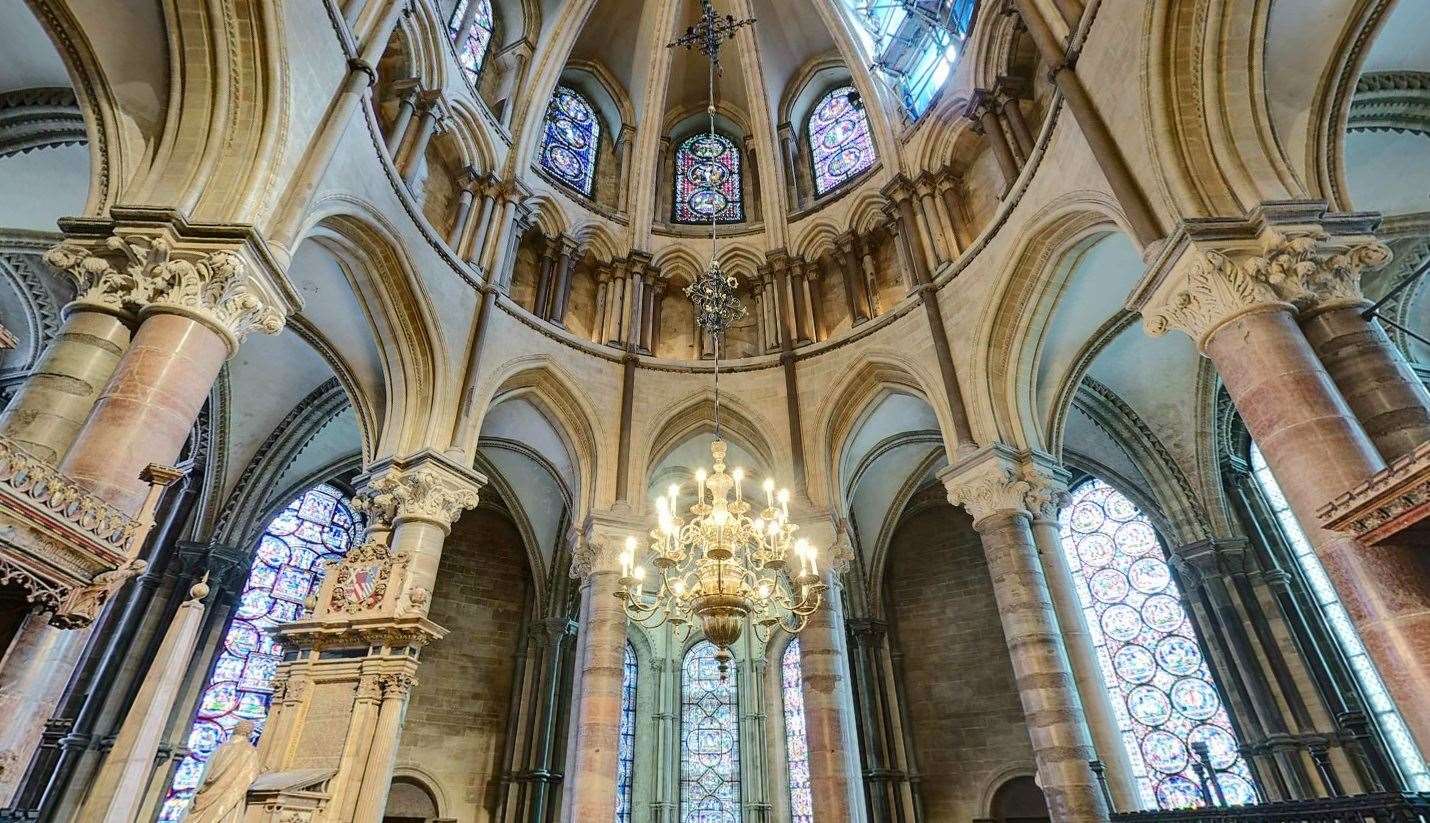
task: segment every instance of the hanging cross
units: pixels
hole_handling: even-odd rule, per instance
[[[689,49],[698,49],[707,56],[717,73],[720,65],[719,55],[723,40],[733,39],[738,29],[752,25],[756,22],[754,18],[736,20],[733,15],[725,15],[723,19],[716,13],[711,0],[701,0],[702,12],[700,22],[687,28],[686,33],[672,43],[667,44],[667,48],[682,47]]]

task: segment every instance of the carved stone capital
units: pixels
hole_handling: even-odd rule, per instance
[[[583,580],[595,573],[619,572],[619,554],[624,548],[627,536],[635,536],[639,539],[648,532],[649,528],[626,503],[618,503],[613,508],[592,513],[578,530],[573,530],[569,536],[572,548],[572,558],[569,574],[572,579]]]
[[[1026,497],[1034,486],[1023,477],[1015,452],[1000,444],[993,444],[942,470],[939,475],[947,490],[950,503],[965,508],[976,524],[983,519],[1000,512],[1018,512],[1029,514]]]
[[[434,452],[424,450],[409,457],[388,459],[379,463],[361,480],[362,490],[354,501],[354,508],[365,513],[374,529],[390,528],[404,521],[414,520],[434,523],[447,532],[463,510],[475,508],[479,501],[479,491],[486,483],[486,476],[461,466]]]
[[[1128,303],[1128,308],[1142,313],[1146,330],[1155,337],[1174,329],[1188,334],[1201,349],[1220,327],[1244,314],[1278,306],[1302,312],[1360,304],[1364,299],[1359,286],[1362,275],[1380,268],[1391,260],[1390,249],[1370,232],[1377,219],[1375,215],[1327,213],[1319,203],[1265,204],[1246,220],[1189,220],[1164,247]]]
[[[1023,478],[1031,485],[1024,499],[1035,520],[1057,522],[1061,511],[1071,503],[1071,497],[1068,487],[1070,474],[1050,456],[1037,452],[1030,452],[1022,467]]]
[[[405,673],[384,674],[378,678],[380,688],[384,699],[406,699],[418,682],[413,675]]]
[[[109,220],[76,219],[60,221],[67,239],[44,254],[48,264],[67,273],[76,282],[78,295],[70,310],[83,307],[129,317],[160,313],[184,315],[204,324],[224,338],[232,354],[247,335],[256,331],[272,334],[281,330],[287,316],[301,304],[296,293],[289,287],[262,239],[248,226],[224,224],[190,224],[172,212],[138,208],[114,208]]]

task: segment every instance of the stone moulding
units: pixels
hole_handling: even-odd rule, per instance
[[[1318,517],[1325,528],[1351,534],[1367,544],[1377,544],[1394,536],[1401,537],[1412,536],[1423,542],[1430,534],[1430,443],[1423,443],[1414,451],[1400,458],[1366,481],[1335,498],[1318,511]]]
[[[5,438],[0,438],[0,581],[19,584],[26,589],[28,599],[42,610],[54,612],[50,622],[65,628],[89,624],[108,596],[126,580],[143,570],[144,562],[134,558],[148,530],[147,517],[131,518],[105,502],[89,495],[50,465]]]

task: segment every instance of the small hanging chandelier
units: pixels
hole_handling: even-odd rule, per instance
[[[747,619],[763,644],[777,626],[793,634],[801,631],[820,604],[824,593],[815,546],[796,536],[799,527],[789,519],[789,490],[776,491],[773,479],[763,481],[763,506],[758,510],[744,495],[744,470],[726,470],[727,444],[721,435],[719,382],[721,343],[727,330],[747,314],[736,293],[738,279],[724,272],[718,261],[718,211],[711,211],[711,259],[705,271],[684,290],[695,306],[697,325],[714,340],[715,438],[711,444],[712,466],[695,471],[695,497],[686,519],[680,515],[681,488],[675,484],[655,500],[657,527],[651,531],[646,554],[656,573],[649,582],[646,567],[638,562],[641,547],[636,537],[628,537],[620,559],[622,573],[617,595],[630,619],[650,629],[669,623],[682,643],[696,624],[714,646],[722,680],[727,675],[732,646],[740,639]],[[702,20],[669,47],[699,48],[709,61],[709,132],[715,136],[715,86],[721,43],[755,20],[718,17],[709,0],[702,0]]]

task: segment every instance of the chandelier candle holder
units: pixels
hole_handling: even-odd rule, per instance
[[[669,623],[682,643],[697,621],[704,635],[716,648],[721,678],[726,677],[732,646],[738,641],[748,619],[762,644],[777,626],[798,634],[821,603],[826,587],[820,576],[816,548],[805,539],[795,537],[799,527],[789,519],[789,490],[776,491],[772,478],[763,484],[764,506],[759,510],[743,495],[744,470],[737,468],[727,474],[725,441],[717,439],[711,443],[712,470],[699,469],[695,475],[696,494],[687,518],[679,517],[680,487],[675,484],[655,500],[658,524],[651,532],[647,555],[655,573],[647,576],[646,568],[636,562],[640,544],[630,536],[620,557],[621,575],[618,594],[630,619],[650,629]]]

